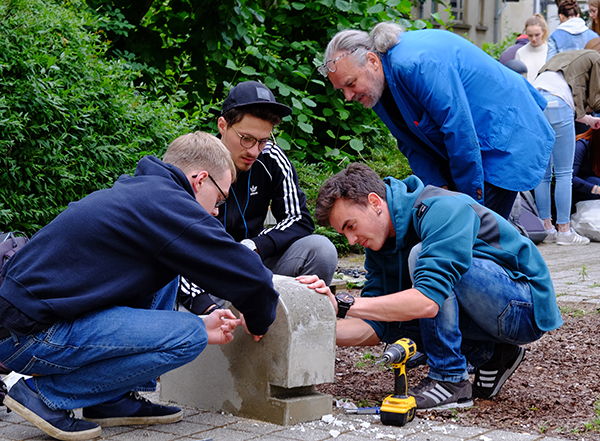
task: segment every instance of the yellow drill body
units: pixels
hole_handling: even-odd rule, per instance
[[[407,395],[407,388],[406,363],[416,352],[416,345],[411,339],[403,338],[390,345],[382,357],[382,362],[390,363],[394,370],[395,378],[395,386],[394,393],[385,398],[381,406],[380,413],[382,424],[389,425],[402,426],[409,422],[414,418],[416,410],[416,403],[414,397]]]

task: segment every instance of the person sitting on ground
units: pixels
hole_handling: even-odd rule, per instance
[[[169,147],[162,161],[153,156],[141,158],[133,177],[124,175],[111,188],[97,191],[72,204],[38,233],[3,266],[5,278],[0,289],[0,359],[9,369],[34,378],[18,380],[5,399],[5,405],[52,437],[63,440],[85,440],[100,436],[102,426],[162,424],[182,420],[183,412],[177,407],[153,404],[132,391],[152,391],[160,375],[194,360],[208,344],[222,344],[232,340],[235,327],[241,324],[259,340],[275,319],[278,297],[272,283],[272,275],[261,263],[258,255],[232,239],[215,217],[235,174],[235,168],[229,152],[217,138],[206,133],[196,132],[177,138]],[[203,319],[174,310],[178,281],[180,274],[230,301],[243,315],[238,319],[229,310],[218,310]],[[83,420],[74,418],[70,410],[83,407]]]
[[[549,61],[552,57],[561,52],[584,49],[585,46],[591,39],[599,37],[597,33],[588,28],[585,22],[580,16],[580,9],[577,0],[563,0],[558,7],[559,19],[561,23],[548,39],[548,49],[545,61]]]
[[[329,288],[315,276],[302,276],[297,279],[320,293],[328,295],[339,317],[352,316],[337,322],[336,339],[338,346],[375,345],[382,341],[389,344],[405,336],[415,341],[419,350],[428,356],[429,377],[408,392],[416,399],[417,411],[472,406],[472,397],[489,398],[496,395],[524,358],[525,350],[521,345],[537,340],[547,331],[558,328],[562,323],[549,270],[536,246],[503,218],[466,195],[427,185],[413,175],[402,181],[389,177],[383,180],[367,165],[354,163],[324,182],[317,197],[315,216],[320,225],[330,225],[352,243],[366,247],[366,280],[361,297],[354,299],[332,294]],[[468,361],[475,367],[474,384],[470,384],[467,366]]]
[[[337,252],[333,244],[323,235],[314,234],[314,224],[306,204],[306,196],[300,188],[295,168],[275,141],[272,132],[274,127],[293,112],[291,108],[278,102],[269,88],[257,81],[246,81],[238,84],[230,90],[223,104],[217,123],[221,140],[231,153],[238,177],[229,190],[229,194],[217,217],[235,240],[247,246],[259,255],[264,265],[275,274],[293,277],[305,274],[316,274],[330,284],[337,266]],[[201,314],[221,305],[220,299],[201,291],[207,287],[199,287],[182,278],[180,295],[183,304],[194,313]],[[273,226],[264,227],[269,208],[277,223]]]
[[[521,61],[526,65],[527,71],[527,78],[530,83],[534,81],[540,68],[545,64],[548,47],[547,41],[549,33],[547,24],[542,14],[536,13],[525,22],[525,31],[529,39],[529,43],[516,51],[515,60]]]
[[[600,199],[600,130],[589,129],[588,131],[577,136],[573,167],[573,204],[586,200],[595,200]]]

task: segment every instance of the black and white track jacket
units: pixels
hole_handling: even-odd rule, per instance
[[[232,184],[227,201],[219,210],[218,218],[224,225],[227,231],[238,242],[246,238],[254,241],[263,260],[283,252],[295,241],[314,232],[314,225],[307,207],[305,194],[299,187],[297,173],[293,166],[279,146],[268,144],[249,171],[238,173],[236,182]],[[278,224],[271,227],[264,226],[269,207]]]

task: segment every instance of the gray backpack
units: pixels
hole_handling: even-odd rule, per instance
[[[4,277],[3,272],[3,268],[6,262],[20,249],[27,243],[29,239],[23,233],[17,232],[9,232],[7,233],[0,233],[0,285],[1,287]]]

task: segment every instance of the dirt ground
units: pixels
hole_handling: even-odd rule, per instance
[[[419,417],[462,425],[541,433],[552,437],[570,439],[600,440],[600,312],[568,310],[563,313],[564,325],[557,330],[547,333],[538,341],[527,345],[525,359],[497,396],[489,400],[475,399],[472,408],[458,410],[419,413]],[[393,369],[375,364],[384,350],[385,344],[373,347],[352,348],[338,348],[336,352],[336,383],[318,386],[320,392],[332,394],[337,399],[347,398],[360,407],[380,405],[382,399],[394,391]],[[427,375],[428,366],[421,366],[408,372],[409,387],[415,385]]]

